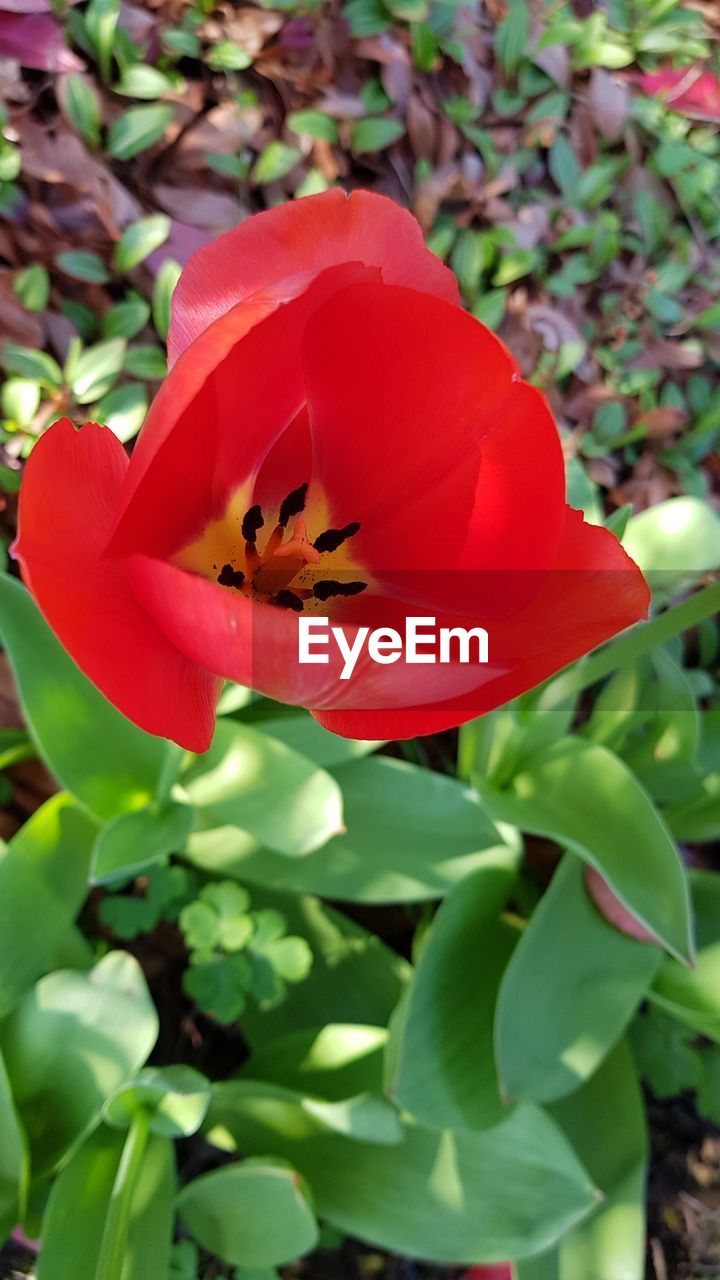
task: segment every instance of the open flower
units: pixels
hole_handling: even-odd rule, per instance
[[[454,277],[426,248],[413,217],[381,196],[333,191],[260,214],[193,255],[176,289],[169,340],[170,372],[153,405],[131,459],[110,431],[90,423],[77,432],[67,419],[49,428],[29,458],[20,499],[18,556],[26,582],[56,634],[88,676],[132,721],[197,751],[209,744],[221,676],[253,687],[277,699],[307,706],[324,726],[347,737],[400,737],[442,730],[509,700],[644,615],[649,598],[643,578],[612,535],[565,506],[563,461],[556,427],[542,395],[522,381],[512,355],[492,333],[460,308]],[[306,666],[298,662],[298,627],[303,616],[327,616],[354,637],[362,626],[398,626],[409,615],[489,629],[489,664],[379,665],[364,654],[349,680],[340,679],[340,662]]]

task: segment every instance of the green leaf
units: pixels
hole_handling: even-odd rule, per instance
[[[168,104],[156,104],[151,106],[131,108],[118,117],[110,128],[108,138],[108,147],[111,155],[117,159],[126,161],[152,146],[161,139],[166,129],[174,118],[174,108]]]
[[[58,78],[56,88],[61,108],[79,134],[92,147],[98,147],[100,143],[100,134],[102,123],[102,107],[100,98],[91,81],[83,75],[76,73],[72,73]]]
[[[343,738],[325,729],[307,713],[297,715],[263,719],[260,726],[264,734],[268,734],[322,767],[331,768],[372,753],[384,744],[382,740],[359,740]]]
[[[102,76],[106,82],[110,80],[114,45],[120,10],[120,0],[90,0],[84,15],[84,31],[97,54]]]
[[[128,340],[134,338],[146,325],[150,318],[150,308],[143,298],[131,298],[116,304],[102,317],[102,332],[104,338],[123,338]]]
[[[653,588],[673,590],[678,593],[692,583],[699,574],[720,567],[720,518],[706,500],[690,496],[670,498],[629,519],[623,543],[624,547],[648,577]]]
[[[698,951],[694,967],[690,970],[667,957],[650,992],[653,1002],[673,1017],[680,1020],[704,1035],[720,1043],[720,876],[715,872],[694,870],[689,873],[695,919]]]
[[[26,427],[31,424],[39,407],[41,398],[41,388],[37,382],[22,378],[12,377],[4,381],[0,394],[0,401],[2,412],[2,416],[21,427]]]
[[[541,756],[536,757],[513,779],[510,791],[483,791],[486,802],[496,818],[552,839],[572,850],[601,875],[627,910],[670,951],[681,959],[691,961],[693,948],[688,889],[679,854],[663,819],[626,765],[604,747],[577,737],[568,737],[550,746]]]
[[[157,1037],[158,1020],[140,968],[135,958],[121,952],[109,952],[89,974],[60,970],[40,980],[22,999],[0,1027],[0,1043],[16,1102],[30,1142],[34,1177],[49,1174],[89,1133],[99,1118],[103,1104],[119,1085],[143,1064]]]
[[[193,826],[194,812],[188,805],[168,801],[161,805],[152,804],[128,813],[119,814],[102,828],[94,844],[91,873],[93,884],[106,884],[135,876],[151,865],[182,848]]]
[[[351,35],[356,39],[379,34],[389,29],[393,23],[389,14],[381,0],[350,0],[343,7],[342,12],[343,16],[350,26]]]
[[[592,902],[585,887],[582,864],[571,855],[566,855],[521,937],[501,982],[497,1011],[496,1036],[498,1065],[504,1091],[509,1097],[545,1101],[564,1096],[590,1077],[613,1047],[641,1001],[660,966],[662,955],[655,947],[633,940],[608,923]]]
[[[0,854],[0,1016],[8,1012],[24,992],[50,967],[65,941],[86,897],[90,854],[98,826],[65,794],[60,793],[47,801],[35,812]]]
[[[552,1110],[554,1115],[605,1196],[597,1210],[563,1239],[556,1253],[518,1264],[516,1270],[517,1280],[616,1280],[641,1280],[645,1274],[645,1196],[647,1140],[643,1103],[630,1055],[622,1044],[590,1082]]]
[[[23,1217],[28,1168],[25,1138],[15,1107],[4,1062],[0,1055],[0,1238],[5,1240]]]
[[[128,348],[125,358],[124,365],[126,370],[141,379],[153,381],[160,381],[164,379],[167,373],[167,366],[165,354],[158,346],[150,344],[144,344]]]
[[[570,195],[580,179],[581,170],[570,143],[563,134],[559,134],[549,151],[548,162],[551,175],[559,190],[565,195]]]
[[[407,962],[384,945],[379,938],[311,896],[286,896],[253,889],[253,909],[270,908],[280,912],[287,931],[305,938],[312,952],[313,965],[307,979],[288,990],[281,1005],[259,1011],[249,1004],[243,1016],[243,1033],[253,1047],[258,1048],[292,1032],[317,1027],[319,1009],[324,1021],[385,1026],[403,991],[409,972]]]
[[[531,273],[537,265],[538,261],[537,251],[529,249],[519,249],[504,255],[492,279],[492,283],[495,288],[501,288]]]
[[[353,125],[351,135],[351,148],[357,154],[373,153],[387,148],[404,136],[406,131],[405,126],[401,121],[384,117],[368,117],[358,121]]]
[[[133,438],[141,428],[147,413],[148,405],[147,395],[143,386],[136,384],[124,384],[114,388],[100,399],[95,407],[95,412],[98,420],[105,425],[124,443]]]
[[[177,1205],[180,1216],[193,1235],[204,1248],[230,1263],[251,1267],[283,1265],[308,1252],[318,1240],[318,1228],[298,1177],[291,1169],[260,1160],[249,1160],[206,1173],[186,1185],[178,1196]],[[237,1212],[238,1204],[242,1205],[242,1212]]]
[[[16,374],[23,378],[36,381],[53,390],[60,390],[63,386],[63,374],[57,362],[48,353],[27,348],[6,341],[0,349],[0,362],[7,373]]]
[[[89,283],[102,284],[108,283],[110,279],[110,274],[104,261],[96,253],[79,250],[68,250],[57,254],[55,260],[56,266],[67,275],[77,280]]]
[[[497,29],[495,45],[496,54],[502,68],[511,75],[515,74],[524,56],[530,33],[530,12],[525,0],[511,0],[509,10]]]
[[[98,400],[110,390],[122,369],[125,356],[126,346],[124,339],[117,338],[94,344],[83,351],[75,364],[69,381],[76,401],[80,404],[92,403]]]
[[[341,791],[345,832],[301,860],[291,862],[262,847],[258,833],[254,841],[238,826],[245,820],[239,811],[235,830],[212,817],[213,830],[196,829],[188,843],[185,856],[202,868],[289,892],[312,892],[338,900],[371,902],[420,901],[439,897],[466,874],[507,847],[516,848],[508,832],[502,837],[487,815],[474,791],[447,775],[383,757],[355,760],[333,769],[333,779]],[[216,743],[224,742],[226,731],[221,724],[216,731]],[[196,804],[195,792],[188,792]]]
[[[114,87],[114,93],[138,99],[156,100],[173,89],[173,83],[167,75],[157,67],[137,63],[126,67],[119,81]]]
[[[287,121],[288,127],[296,133],[327,141],[332,144],[338,142],[338,125],[336,120],[322,112],[311,110],[301,110],[290,114]]]
[[[38,262],[20,271],[15,277],[13,283],[13,291],[27,309],[36,312],[42,311],[47,307],[50,290],[50,279],[46,268]]]
[[[297,148],[289,146],[281,141],[276,139],[267,144],[262,153],[256,161],[251,172],[251,179],[254,183],[262,185],[278,181],[292,170],[301,158],[301,152]]]
[[[166,340],[170,322],[172,295],[180,277],[182,269],[179,263],[172,259],[167,258],[162,264],[158,271],[153,289],[152,306],[153,321],[159,337],[164,341]]]
[[[76,1153],[53,1184],[42,1224],[42,1248],[38,1263],[37,1280],[96,1280],[101,1241],[126,1135],[101,1126]],[[175,1174],[173,1148],[168,1139],[152,1136],[145,1151],[131,1202],[128,1235],[120,1280],[159,1280],[167,1275],[170,1262]]]
[[[434,1132],[403,1122],[404,1139],[397,1145],[364,1144],[334,1133],[310,1132],[300,1101],[269,1104],[266,1087],[240,1083],[215,1086],[207,1127],[230,1136],[244,1152],[261,1155],[268,1150],[287,1160],[307,1178],[320,1217],[342,1232],[407,1257],[449,1263],[521,1257],[550,1245],[595,1205],[595,1191],[569,1145],[551,1119],[532,1105],[517,1107],[502,1124],[480,1132]]]
[[[211,828],[239,828],[239,842],[260,842],[280,853],[293,857],[307,855],[339,830],[342,824],[342,798],[339,786],[333,777],[276,740],[248,726],[221,720],[217,726],[212,745],[204,757],[192,759],[182,778],[182,785],[191,802],[200,810],[201,823]]]
[[[209,65],[220,70],[231,71],[242,71],[252,66],[253,58],[238,42],[231,39],[224,39],[213,45],[207,56],[207,61]]]
[[[493,1025],[498,986],[515,942],[516,931],[499,919],[515,880],[514,859],[508,852],[504,860],[500,855],[460,881],[443,902],[422,945],[419,963],[394,1026],[388,1090],[400,1107],[431,1128],[480,1129],[499,1123],[506,1114],[501,1100],[493,1053]]]
[[[143,218],[126,228],[120,239],[115,246],[113,259],[116,270],[125,274],[141,263],[154,251],[163,245],[167,239],[171,229],[171,220],[166,214],[156,214]]]
[[[169,749],[165,741],[144,733],[112,707],[73,663],[47,626],[28,592],[16,580],[0,574],[0,636],[8,655],[22,703],[25,722],[40,754],[56,777],[88,808],[102,818],[111,818],[123,811],[149,803],[154,799]]]
[[[206,1077],[189,1066],[178,1065],[160,1068],[152,1067],[143,1070],[130,1082],[121,1086],[106,1102],[103,1109],[103,1120],[113,1128],[128,1130],[139,1111],[143,1110],[149,1113],[150,1132],[166,1138],[188,1137],[197,1131],[204,1119],[210,1100],[210,1084]]]

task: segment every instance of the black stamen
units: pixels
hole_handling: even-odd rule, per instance
[[[353,522],[340,529],[329,529],[318,536],[313,545],[316,550],[321,553],[335,551],[348,539],[356,534],[360,528],[360,522]]]
[[[289,493],[282,503],[280,508],[279,517],[279,523],[284,529],[292,517],[300,514],[305,509],[306,498],[308,487],[308,483],[304,483]]]
[[[303,600],[292,591],[286,588],[281,590],[274,596],[273,601],[275,604],[281,607],[289,608],[296,612],[302,612],[304,607]]]
[[[351,597],[362,593],[367,587],[367,583],[360,581],[341,582],[334,580],[322,580],[315,583],[313,587],[313,594],[317,599],[324,601],[333,596]]]
[[[246,543],[252,545],[256,542],[257,532],[265,524],[260,505],[254,505],[248,510],[243,519],[242,524],[242,535]]]
[[[225,563],[218,575],[217,580],[220,585],[237,588],[241,588],[244,584],[245,576],[243,572],[235,570],[230,563]]]

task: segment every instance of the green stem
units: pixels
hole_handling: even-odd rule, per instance
[[[720,612],[720,583],[714,583],[704,588],[688,599],[662,613],[650,622],[638,625],[608,646],[590,655],[559,679],[563,698],[580,692],[603,679],[617,670],[644,655],[657,646],[697,625],[704,620]]]
[[[133,1196],[142,1164],[149,1133],[149,1112],[140,1109],[134,1116],[123,1148],[108,1207],[96,1273],[95,1280],[120,1280],[126,1255],[128,1230]]]

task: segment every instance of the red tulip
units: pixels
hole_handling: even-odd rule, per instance
[[[543,395],[522,381],[512,355],[492,333],[460,308],[454,276],[425,247],[413,217],[378,195],[333,191],[261,213],[193,255],[176,290],[169,341],[171,370],[153,405],[130,461],[112,432],[90,423],[77,432],[66,419],[45,432],[27,463],[20,503],[17,555],[27,583],[51,626],[82,669],[124,713],[146,729],[199,751],[209,744],[221,676],[282,700],[308,706],[323,725],[348,737],[403,737],[445,729],[509,700],[644,615],[649,598],[643,578],[611,534],[565,506],[563,461],[557,432]],[[434,616],[439,624],[489,626],[489,665],[379,665],[364,653],[350,680],[341,680],[339,654],[326,666],[298,663],[299,620],[325,613],[353,639],[364,624],[402,626],[407,616]]]
[[[646,95],[663,97],[673,110],[691,117],[713,122],[720,120],[720,79],[712,72],[703,70],[701,64],[677,70],[668,69],[637,76],[637,82]]]

